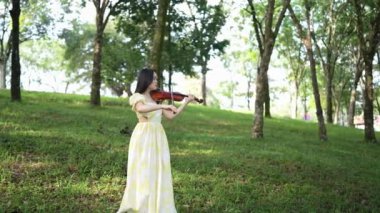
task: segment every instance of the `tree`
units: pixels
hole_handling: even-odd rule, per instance
[[[223,0],[217,5],[211,5],[205,0],[196,0],[191,2],[186,0],[193,20],[194,25],[194,29],[192,33],[193,44],[197,51],[195,59],[195,63],[201,68],[202,80],[202,97],[204,101],[202,105],[207,105],[207,94],[206,77],[208,70],[208,63],[210,59],[213,55],[222,54],[225,47],[230,43],[226,40],[218,41],[217,37],[223,25],[225,24],[226,16],[225,12],[223,10]],[[195,6],[196,13],[193,12]]]
[[[233,108],[234,104],[234,98],[236,89],[238,85],[238,82],[234,81],[224,81],[220,82],[219,86],[221,94],[226,97],[230,100],[230,108]]]
[[[373,60],[379,44],[380,42],[380,1],[365,1],[351,0],[354,8],[356,19],[356,31],[359,42],[359,47],[364,63],[365,76],[364,99],[364,122],[365,128],[364,133],[364,141],[369,142],[375,143],[377,142],[374,130],[373,123],[373,103],[374,99],[373,82]]]
[[[259,20],[257,16],[256,9],[255,5],[252,0],[248,0],[248,5],[250,9],[248,11],[252,17],[253,26],[255,31],[256,39],[259,47],[260,57],[259,66],[257,70],[256,85],[256,90],[255,111],[253,124],[252,131],[252,138],[260,138],[264,137],[263,131],[264,123],[264,101],[266,104],[267,111],[267,116],[270,117],[269,107],[269,87],[267,71],[268,71],[269,65],[275,42],[287,9],[290,3],[290,0],[282,0],[282,7],[278,15],[276,23],[273,22],[275,18],[275,0],[268,0],[264,17],[265,22],[263,26]]]
[[[165,34],[165,30],[166,18],[170,0],[159,0],[158,2],[158,6],[157,19],[155,26],[154,35],[151,48],[149,60],[150,67],[155,70],[156,70],[160,87],[162,87],[162,73],[160,65],[160,59],[161,61],[163,43]]]
[[[112,4],[111,0],[92,0],[96,10],[96,32],[94,42],[93,68],[92,74],[91,95],[91,105],[96,106],[100,106],[101,102],[100,98],[101,76],[101,68],[102,52],[104,32],[106,26],[108,22],[110,16],[114,11],[116,7],[120,4],[122,0],[118,0],[115,4]],[[106,13],[107,8],[110,10]]]
[[[104,33],[103,43],[104,47],[103,49],[104,55],[102,58],[102,82],[104,82],[106,87],[111,89],[113,93],[119,96],[126,92],[130,95],[132,94],[130,86],[137,74],[137,72],[143,65],[146,58],[144,55],[144,49],[141,49],[139,45],[135,43],[135,39],[130,39],[110,28],[107,28]],[[65,55],[65,59],[68,63],[67,75],[75,82],[81,81],[89,82],[91,78],[91,66],[93,50],[93,46],[92,46],[95,35],[95,26],[90,24],[73,23],[73,30],[65,30],[61,36],[65,41],[66,46]]]
[[[195,74],[194,67],[195,61],[196,47],[193,38],[194,24],[191,22],[192,18],[184,8],[179,6],[184,1],[180,0],[170,1],[166,20],[163,44],[160,53],[160,80],[161,87],[168,85],[170,91],[172,83],[171,76],[176,72],[180,72],[187,76],[194,76]],[[118,13],[116,20],[116,28],[118,32],[122,32],[136,47],[140,49],[145,58],[144,59],[147,63],[149,65],[152,58],[152,38],[154,37],[156,22],[157,24],[156,16],[157,12],[157,4],[151,1],[137,1],[139,2],[130,1],[120,6],[116,12]],[[168,71],[169,77],[167,83],[163,76],[164,71]]]
[[[6,88],[6,63],[8,60],[9,56],[11,52],[10,46],[10,42],[11,36],[7,37],[6,37],[9,33],[8,34],[9,19],[9,15],[8,17],[6,10],[7,12],[10,8],[11,3],[7,0],[3,0],[1,1],[0,2],[0,9],[2,9],[5,11],[0,14],[0,27],[1,31],[0,38],[0,88]]]
[[[196,57],[196,49],[192,43],[191,36],[191,18],[185,15],[183,11],[180,10],[175,6],[182,1],[180,0],[178,1],[171,1],[171,4],[169,6],[169,11],[167,19],[166,36],[167,40],[164,40],[164,44],[162,58],[161,62],[162,64],[161,68],[168,71],[168,82],[167,84],[169,91],[172,91],[172,76],[174,72],[178,72],[182,73],[187,76],[195,76],[196,74],[193,68],[195,64],[194,58]]]
[[[334,119],[334,123],[338,123],[339,121],[343,122],[344,121],[340,118],[343,116],[343,109],[342,104],[347,103],[348,97],[348,92],[349,85],[351,78],[351,73],[346,71],[349,70],[349,69],[345,63],[338,63],[340,64],[336,64],[335,71],[336,80],[335,78],[334,81],[334,85],[333,95],[335,104],[334,106],[335,110]]]
[[[359,82],[360,78],[362,77],[363,69],[363,59],[361,53],[361,52],[357,46],[358,46],[357,44],[356,47],[353,47],[354,51],[352,52],[352,56],[353,62],[355,65],[354,80],[351,87],[350,98],[349,106],[348,111],[347,122],[350,127],[354,127],[354,118],[356,109],[357,89]]]
[[[318,121],[319,129],[319,138],[323,141],[327,141],[327,133],[324,121],[323,112],[321,104],[319,91],[316,70],[316,65],[313,48],[312,37],[313,30],[312,17],[310,12],[312,8],[312,4],[309,0],[305,0],[304,3],[306,20],[307,24],[307,30],[306,34],[301,24],[294,11],[293,10],[292,6],[289,6],[290,15],[298,32],[299,36],[303,43],[306,49],[310,65],[311,76],[312,80],[313,92],[316,108],[316,113]]]
[[[82,80],[86,82],[91,82],[93,57],[94,48],[93,44],[95,36],[95,26],[88,24],[81,24],[74,21],[72,24],[72,29],[65,29],[59,37],[64,40],[66,48],[65,49],[64,58],[67,62],[68,69],[66,70],[66,74],[69,78],[71,82],[78,82]]]
[[[353,29],[354,28],[349,20],[350,17],[346,17],[347,9],[347,3],[334,0],[329,0],[328,2],[314,5],[320,7],[318,17],[320,22],[318,28],[320,29],[312,33],[312,38],[316,47],[316,52],[320,58],[326,81],[325,87],[326,93],[326,121],[329,123],[333,123],[333,85],[336,65],[338,60],[343,54],[341,54],[342,50],[346,48],[349,41],[351,40]],[[318,44],[318,40],[320,41],[321,45]]]
[[[298,101],[300,96],[301,84],[306,82],[306,66],[304,62],[308,59],[305,52],[304,52],[302,43],[296,36],[296,32],[293,31],[290,21],[292,20],[285,18],[281,34],[280,34],[278,39],[280,44],[277,49],[278,49],[280,55],[285,57],[286,61],[284,66],[289,69],[289,73],[287,77],[290,82],[294,83],[294,99],[292,94],[291,97],[291,102],[294,103],[290,113],[292,118],[297,118],[298,112]]]
[[[60,22],[59,20],[63,19],[61,13],[52,13],[51,8],[52,1],[48,0],[43,1],[35,0],[20,0],[20,9],[24,12],[20,13],[19,23],[19,45],[28,40],[42,38],[48,34],[54,34],[57,30],[51,30],[54,24]],[[5,0],[0,0],[0,70],[0,88],[6,88],[7,63],[11,53],[12,35],[10,28],[11,26],[9,17],[6,12],[10,10],[11,1]]]
[[[125,92],[130,96],[132,95],[131,84],[136,77],[138,72],[141,68],[143,66],[145,57],[143,55],[140,49],[136,48],[133,42],[126,42],[125,37],[119,34],[114,33],[110,32],[105,35],[105,44],[103,62],[103,77],[106,87],[110,88],[116,96],[121,96]]]
[[[21,96],[20,81],[21,71],[19,53],[19,19],[21,11],[20,8],[20,0],[12,0],[12,9],[10,12],[12,20],[12,51],[11,55],[12,59],[11,70],[12,70],[11,79],[11,97],[12,101],[21,101]]]
[[[251,88],[254,81],[255,77],[253,72],[257,66],[254,62],[258,60],[258,56],[257,52],[252,50],[253,49],[249,49],[245,50],[241,50],[235,51],[231,53],[226,54],[223,59],[225,67],[231,72],[240,74],[241,75],[246,79],[246,82],[247,88],[244,94],[245,97],[247,102],[247,109],[250,110],[251,108],[251,99],[253,95],[253,91],[251,91]],[[225,83],[224,83],[220,85],[230,85]],[[228,95],[224,94],[224,96],[229,97]]]

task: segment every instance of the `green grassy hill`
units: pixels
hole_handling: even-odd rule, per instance
[[[253,115],[207,108],[192,103],[180,117],[172,121],[163,121],[170,145],[175,201],[178,212],[372,212],[380,212],[380,145],[362,143],[363,134],[361,130],[327,125],[329,142],[325,143],[318,140],[316,123],[276,118],[265,120],[265,140],[250,140],[250,132]],[[89,97],[84,96],[34,92],[23,92],[23,102],[13,103],[9,101],[9,91],[0,89],[0,212],[115,212],[120,204],[125,185],[129,136],[125,132],[132,131],[137,120],[126,99],[102,98],[102,108],[91,108],[88,103]]]

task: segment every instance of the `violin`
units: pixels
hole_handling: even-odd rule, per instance
[[[150,94],[153,100],[156,101],[170,100],[177,101],[181,101],[186,97],[188,97],[188,95],[182,94],[178,92],[169,92],[157,90],[154,90],[150,92]],[[194,98],[196,99],[193,99],[199,103],[203,103],[203,99]]]

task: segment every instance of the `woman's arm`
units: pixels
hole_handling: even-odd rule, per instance
[[[137,102],[135,107],[136,111],[140,113],[145,113],[154,111],[162,109],[165,111],[177,112],[177,110],[175,106],[169,105],[159,105],[161,104],[153,105],[148,105],[141,102]]]
[[[189,95],[177,110],[176,112],[174,111],[164,110],[163,113],[164,117],[170,120],[174,119],[177,116],[181,113],[188,104],[189,103],[194,100],[195,97],[193,95]]]

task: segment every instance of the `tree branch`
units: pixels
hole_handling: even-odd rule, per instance
[[[304,38],[303,33],[304,35],[304,31],[300,23],[300,22],[295,14],[293,9],[291,5],[289,5],[288,8],[289,11],[294,24],[295,24],[296,28],[301,39],[303,40]]]
[[[103,15],[104,18],[105,12],[107,8],[110,4],[110,0],[103,0],[102,3],[101,8],[100,6],[100,10]],[[102,22],[103,23],[105,23],[103,19]]]
[[[266,38],[271,38],[273,33],[272,28],[274,12],[274,8],[275,0],[268,0],[268,3],[265,16],[266,17],[265,26],[265,30],[264,39],[267,43]]]
[[[290,4],[290,0],[285,0],[284,4],[277,21],[274,32],[274,36],[278,36],[277,35],[281,26],[283,20],[285,16],[285,14]]]
[[[252,0],[248,0],[249,5],[251,10],[250,13],[252,17],[255,33],[259,48],[260,54],[261,55],[262,55],[264,51],[262,41],[264,37],[263,33],[262,32],[262,28],[259,21],[257,20],[255,8],[253,4]]]
[[[358,0],[352,0],[354,1],[354,5],[356,12],[356,13],[357,33],[359,38],[359,42],[361,47],[360,48],[365,51],[362,53],[366,53],[367,51],[367,49],[365,43],[366,43],[365,40],[363,32],[362,12],[362,7],[361,9],[360,4]],[[364,55],[363,57],[365,57]]]
[[[92,0],[94,5],[98,11],[99,7],[100,9],[100,2],[99,1],[101,0]]]
[[[323,58],[321,50],[318,44],[316,39],[314,31],[313,33],[312,31],[311,36],[312,38],[316,47],[318,56],[320,57],[323,65],[324,66],[325,66],[326,63],[325,62],[324,58]],[[326,69],[323,67],[323,71],[324,70]]]
[[[193,20],[195,27],[195,28],[199,33],[199,29],[197,25],[196,20],[194,13],[193,13],[190,5],[188,1],[186,0],[186,2],[188,6],[190,13],[191,16]]]
[[[373,37],[369,39],[371,39],[372,48],[370,49],[370,53],[374,55],[376,52],[376,50],[380,42],[380,12],[378,9],[377,13],[376,18],[373,22],[373,25],[375,26],[372,27],[373,31]],[[380,6],[379,4],[378,6]]]
[[[120,3],[122,3],[122,0],[118,0],[113,6],[111,4],[110,11],[107,15],[105,20],[104,23],[103,32],[104,30],[104,29],[108,22],[110,15],[113,13]]]

